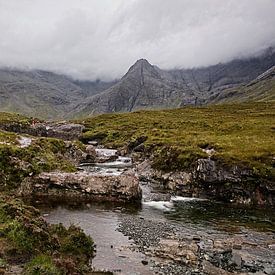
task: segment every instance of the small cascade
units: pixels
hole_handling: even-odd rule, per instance
[[[90,173],[98,174],[106,176],[118,176],[127,171],[132,169],[133,167],[133,163],[131,158],[129,157],[123,157],[118,155],[118,151],[113,149],[110,149],[100,148],[95,150],[96,152],[96,158],[95,163],[83,163],[79,165],[78,169],[86,171]]]

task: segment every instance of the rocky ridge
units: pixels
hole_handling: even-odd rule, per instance
[[[138,60],[118,82],[113,86],[99,94],[80,104],[76,109],[77,116],[92,115],[102,113],[125,112],[130,112],[135,110],[144,109],[174,108],[189,105],[193,105],[198,106],[209,103],[220,94],[226,94],[225,90],[234,88],[238,89],[241,84],[247,84],[261,75],[275,65],[275,54],[274,50],[270,50],[261,56],[241,60],[234,60],[225,64],[219,64],[205,68],[185,69],[180,69],[168,71],[162,70],[156,66],[151,65],[147,60],[143,59]],[[230,102],[230,93],[228,93],[227,98]]]

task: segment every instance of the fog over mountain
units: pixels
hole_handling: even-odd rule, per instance
[[[15,67],[21,69],[36,69],[52,71],[73,76],[75,78],[93,80],[99,78],[105,80],[120,78],[137,59],[144,58],[163,69],[186,68],[211,65],[221,62],[226,62],[238,57],[254,55],[275,44],[275,0],[229,0],[225,1],[215,0],[104,0],[97,1],[85,0],[8,0],[0,0],[0,67]]]

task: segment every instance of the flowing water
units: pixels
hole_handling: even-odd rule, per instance
[[[76,201],[72,205],[60,206],[52,206],[48,208],[41,208],[46,220],[51,223],[62,223],[67,226],[73,223],[80,226],[88,234],[92,236],[97,246],[97,253],[91,264],[98,270],[107,269],[117,274],[155,274],[154,266],[150,263],[151,258],[144,251],[137,249],[137,245],[129,236],[133,235],[133,230],[141,231],[140,226],[146,222],[156,223],[156,227],[146,229],[141,234],[141,238],[151,232],[151,239],[162,230],[158,225],[175,230],[180,237],[189,237],[200,236],[202,245],[206,245],[208,241],[225,240],[232,239],[234,243],[242,239],[243,246],[241,257],[248,261],[266,261],[265,266],[266,273],[258,274],[273,274],[273,263],[275,259],[275,216],[273,210],[259,210],[236,207],[206,200],[178,197],[170,197],[158,190],[148,183],[141,183],[143,191],[143,200],[141,205],[113,204],[92,204],[78,205]],[[121,163],[125,162],[127,167],[129,159],[121,159],[106,166],[101,164],[95,167],[88,166],[83,168],[96,173],[111,174],[119,174],[125,168]],[[133,227],[129,227],[127,237],[117,230],[122,225],[127,232],[127,225],[126,221],[138,221]]]

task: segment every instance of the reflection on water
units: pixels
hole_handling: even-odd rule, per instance
[[[222,224],[226,225],[235,226],[239,226],[248,227],[256,230],[265,231],[271,231],[275,232],[275,219],[274,210],[264,209],[257,209],[241,207],[234,206],[211,201],[175,201],[173,207],[170,211],[165,211],[164,215],[167,219],[183,223],[188,223],[199,224],[205,226],[212,225],[220,227]]]
[[[149,217],[156,217],[178,223],[185,226],[190,225],[202,227],[214,227],[217,229],[228,226],[233,227],[245,227],[260,231],[268,231],[275,232],[275,220],[274,209],[258,209],[246,207],[236,206],[229,204],[221,203],[209,200],[179,197],[171,197],[170,199],[164,200],[152,200],[145,198],[142,207],[141,215]],[[149,195],[146,192],[146,197]]]
[[[84,209],[79,209],[71,207],[69,209],[61,206],[51,210],[45,208],[42,210],[47,221],[51,223],[62,223],[66,226],[73,224],[80,226],[86,233],[92,236],[97,246],[97,255],[93,260],[93,266],[98,270],[106,269],[115,273],[122,274],[151,274],[149,267],[142,264],[144,257],[141,253],[133,252],[131,249],[132,244],[126,236],[116,230],[118,223],[118,216],[122,209],[120,206],[114,206],[112,210],[104,205],[98,205],[89,206]]]

